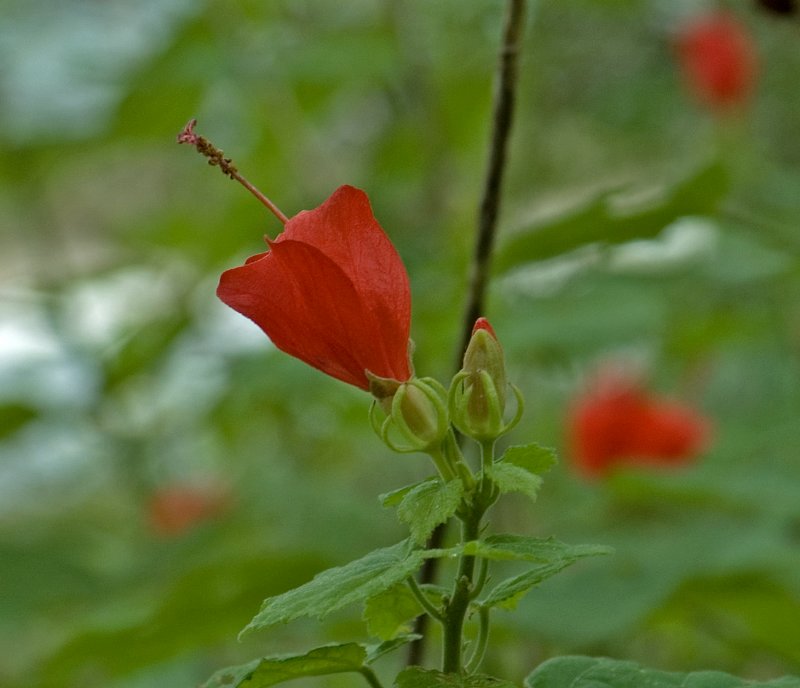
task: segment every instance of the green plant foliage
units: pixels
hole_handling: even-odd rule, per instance
[[[400,584],[367,600],[364,608],[363,617],[367,624],[367,629],[371,636],[387,641],[411,630],[409,622],[423,612],[422,608],[408,587],[404,584]]]
[[[538,475],[542,475],[550,471],[558,462],[557,454],[554,449],[533,443],[522,445],[509,446],[504,452],[499,461],[504,463],[509,464],[522,468],[531,473]]]
[[[349,643],[338,645],[330,645],[314,649],[302,655],[260,659],[243,665],[231,667],[218,671],[204,684],[204,688],[263,688],[306,676],[317,676],[341,673],[360,672],[364,667],[367,656],[367,651],[364,646],[356,643]]]
[[[423,669],[419,667],[409,667],[399,674],[394,684],[395,688],[514,688],[514,684],[507,681],[489,676],[476,674],[471,675],[453,674],[447,674],[437,671]]]
[[[364,601],[392,588],[416,572],[426,558],[449,556],[459,553],[457,548],[446,550],[427,550],[411,549],[409,541],[405,540],[393,546],[379,549],[345,565],[322,572],[309,582],[283,594],[268,598],[263,603],[260,611],[242,631],[241,635],[306,616],[321,619],[329,614],[350,604]]]
[[[437,481],[423,483],[415,487],[405,494],[397,508],[397,513],[400,520],[409,526],[412,538],[418,545],[424,545],[435,528],[450,519],[456,512],[463,498],[464,492],[463,482],[457,478],[447,482]]]
[[[800,687],[800,678],[787,677],[763,682],[744,680],[722,672],[712,671],[702,671],[687,673],[668,672],[644,668],[632,662],[603,658],[570,656],[551,659],[544,663],[525,679],[525,685],[529,688],[637,688],[644,686],[655,688],[795,688]]]

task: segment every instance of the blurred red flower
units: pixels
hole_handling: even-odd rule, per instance
[[[284,232],[273,241],[267,240],[269,250],[248,259],[244,265],[223,272],[216,294],[224,303],[254,321],[269,337],[276,347],[335,378],[365,390],[370,389],[365,370],[380,377],[406,382],[412,375],[408,352],[411,308],[409,280],[401,259],[373,215],[365,192],[350,186],[341,186],[317,209],[301,212],[286,222]]]
[[[189,530],[200,523],[220,515],[228,505],[229,501],[227,494],[222,489],[206,486],[175,485],[159,489],[151,496],[148,506],[149,524],[153,532],[162,537],[175,537]]]
[[[594,385],[573,402],[568,419],[568,442],[572,458],[579,469],[587,476],[597,476],[607,473],[617,465],[676,466],[690,462],[707,446],[711,431],[710,421],[693,409],[674,401],[651,395],[634,378],[615,373],[601,375]]]
[[[752,93],[757,73],[757,52],[755,43],[746,26],[729,12],[719,11],[692,19],[682,27],[677,38],[676,47],[684,75],[691,90],[700,101],[716,109],[724,109],[746,102]]]

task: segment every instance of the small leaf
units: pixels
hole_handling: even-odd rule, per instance
[[[419,569],[426,558],[452,556],[459,554],[462,547],[431,550],[411,550],[409,540],[404,540],[396,545],[376,550],[353,562],[321,572],[306,584],[282,594],[265,599],[260,611],[242,631],[240,637],[251,631],[303,617],[323,618],[329,614],[351,603],[362,602],[400,583]]]
[[[551,538],[545,540],[513,535],[497,535],[486,538],[486,540],[467,543],[464,551],[491,559],[518,560],[536,562],[540,564],[520,574],[499,583],[479,604],[486,606],[499,606],[506,609],[513,609],[524,594],[531,588],[579,560],[586,557],[608,554],[612,552],[611,548],[598,545],[568,545]]]
[[[467,676],[467,675],[451,673],[447,674],[434,670],[429,670],[413,666],[401,672],[397,677],[394,684],[395,688],[517,688],[513,683],[489,676],[476,674]]]
[[[401,635],[376,645],[367,646],[367,656],[366,663],[371,664],[384,655],[389,653],[402,646],[421,638],[420,634],[408,633],[410,634]]]
[[[410,490],[403,498],[398,508],[398,516],[401,521],[409,525],[413,540],[418,544],[424,544],[437,525],[447,521],[455,513],[462,501],[464,489],[462,481],[455,479],[444,483],[438,480],[424,482]]]
[[[380,494],[378,498],[382,506],[387,507],[393,507],[399,505],[405,496],[411,491],[418,487],[430,482],[438,482],[438,477],[432,477],[422,481],[405,486],[386,493]]]
[[[548,472],[552,467],[558,463],[557,455],[554,449],[542,446],[534,443],[523,445],[517,445],[508,447],[501,458],[498,463],[514,465],[540,476]]]
[[[497,463],[487,468],[487,475],[502,493],[515,492],[521,492],[532,500],[536,499],[540,487],[543,481],[541,477],[524,468],[508,463]]]
[[[216,672],[202,688],[263,688],[306,676],[317,676],[349,672],[360,672],[364,666],[368,651],[362,645],[355,643],[324,646],[302,655],[286,656],[260,659],[246,664],[227,668]]]
[[[748,681],[719,671],[703,671],[688,673],[669,672],[645,668],[632,662],[602,658],[575,656],[564,656],[545,661],[525,679],[525,688],[635,688],[641,686],[652,688],[800,688],[800,677],[785,677],[764,682]]]
[[[489,536],[482,540],[474,541],[464,544],[463,553],[496,560],[510,560],[529,561],[545,563],[554,563],[565,557],[581,557],[612,553],[613,549],[600,545],[569,545],[552,538],[543,539],[525,536],[509,534],[500,534]]]
[[[370,635],[385,641],[391,640],[402,633],[407,633],[410,629],[409,622],[419,615],[423,610],[411,591],[406,585],[401,583],[367,600],[363,614]]]

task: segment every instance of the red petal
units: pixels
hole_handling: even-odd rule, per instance
[[[369,385],[364,371],[368,370],[379,376],[405,381],[411,376],[408,354],[411,309],[408,277],[398,254],[373,216],[366,195],[354,187],[343,186],[317,209],[300,213],[288,221],[282,234],[270,244],[270,250],[223,274],[217,292],[221,300],[258,324],[279,348],[332,376],[366,390]]]

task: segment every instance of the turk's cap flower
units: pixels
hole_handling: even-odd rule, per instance
[[[411,302],[408,276],[399,255],[373,215],[368,198],[364,192],[351,186],[341,186],[317,209],[298,213],[286,222],[284,231],[274,240],[267,240],[269,250],[249,258],[244,265],[224,271],[216,293],[224,303],[253,321],[267,334],[276,347],[333,377],[365,390],[369,390],[368,372],[378,377],[404,382],[412,377],[409,349]]]
[[[758,70],[758,60],[755,42],[746,26],[730,12],[716,11],[692,19],[682,26],[677,37],[676,48],[683,74],[689,88],[698,100],[716,110],[721,110],[746,103],[754,88]]]
[[[604,475],[619,466],[675,467],[691,462],[708,446],[711,436],[711,422],[689,405],[655,395],[647,391],[639,380],[615,372],[601,375],[590,388],[574,401],[570,410],[567,430],[571,456],[578,469],[589,478]]]
[[[464,434],[479,441],[493,440],[509,431],[520,419],[523,406],[521,396],[516,387],[511,386],[517,398],[517,412],[510,423],[504,422],[508,384],[503,350],[491,325],[485,318],[479,318],[474,325],[472,335],[464,355],[462,368],[453,379],[448,396],[449,406],[453,424]]]

